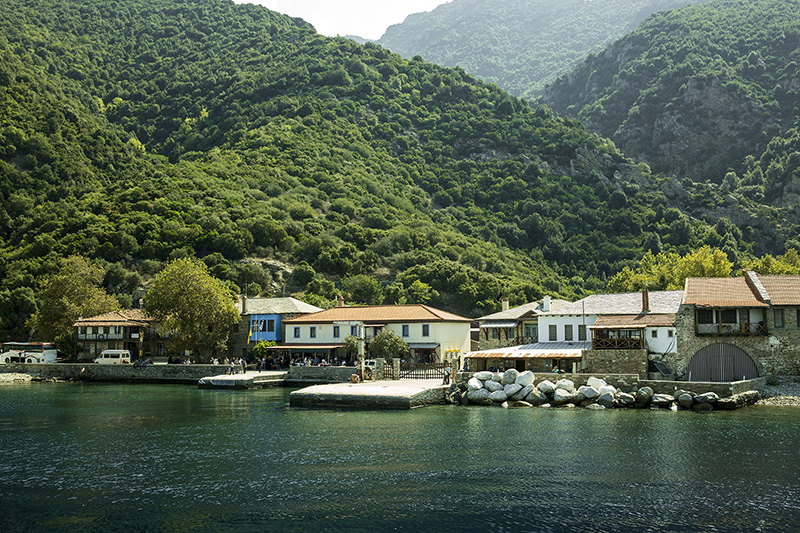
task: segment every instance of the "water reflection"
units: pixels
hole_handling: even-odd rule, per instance
[[[289,389],[250,391],[211,391],[182,386],[59,384],[0,388],[0,450],[15,450],[0,462],[0,522],[13,529],[148,530],[230,529],[243,530],[339,530],[356,531],[433,529],[559,531],[570,529],[601,531],[796,531],[800,526],[797,445],[800,434],[800,410],[756,407],[735,412],[705,414],[660,412],[546,409],[508,410],[473,407],[432,407],[411,411],[319,411],[287,408]]]

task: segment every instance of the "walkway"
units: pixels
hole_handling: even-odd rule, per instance
[[[272,386],[281,386],[288,372],[282,371],[247,371],[246,373],[234,374],[233,375],[225,374],[201,378],[198,382],[199,388],[240,389],[260,388]]]
[[[290,406],[295,407],[319,408],[324,407],[342,407],[376,409],[411,409],[427,405],[444,404],[447,385],[442,385],[441,379],[425,380],[368,381],[356,384],[352,383],[341,383],[312,386],[290,393]]]

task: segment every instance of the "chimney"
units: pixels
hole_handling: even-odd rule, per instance
[[[502,311],[508,311],[509,309],[509,298],[507,297],[503,297],[501,301]]]
[[[645,313],[651,312],[650,311],[649,293],[647,289],[643,289],[642,292],[642,312]]]
[[[337,302],[336,307],[340,307],[340,308],[345,306],[344,302],[344,298],[340,295],[338,295],[337,298]]]
[[[248,297],[244,296],[242,298],[242,315],[246,315],[247,313],[247,298]]]
[[[544,312],[548,312],[550,311],[551,297],[549,296],[544,296],[542,303],[542,311]]]

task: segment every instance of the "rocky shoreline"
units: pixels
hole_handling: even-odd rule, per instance
[[[23,373],[0,373],[0,384],[6,383],[11,384],[27,383],[32,381],[32,377],[30,375]]]
[[[759,389],[760,396],[759,405],[785,406],[796,406],[800,407],[800,377],[796,376],[774,376],[768,380],[768,384]]]

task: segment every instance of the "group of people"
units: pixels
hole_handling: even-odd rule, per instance
[[[302,358],[298,357],[292,359],[291,366],[347,366],[347,360],[336,357],[329,362],[324,358],[307,356]]]

